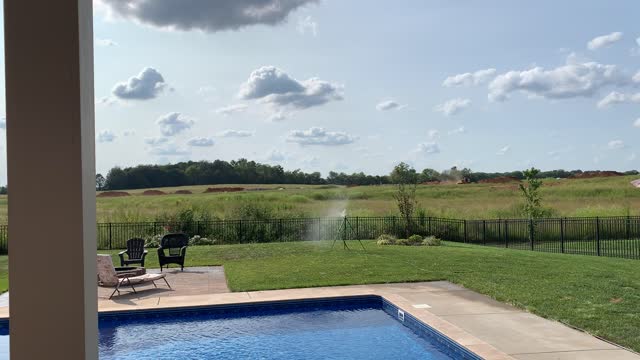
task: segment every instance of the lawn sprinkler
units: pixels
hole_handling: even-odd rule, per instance
[[[349,220],[346,215],[346,212],[343,211],[343,214],[341,222],[342,222],[340,229],[341,236],[341,240],[343,243],[343,249],[350,250],[351,250],[348,246],[346,240],[347,242],[348,236],[348,230],[353,230],[353,228]],[[357,238],[357,240],[365,251],[366,251],[366,249],[363,244],[359,238]],[[333,249],[333,248],[338,240],[337,236],[335,238],[331,248]]]

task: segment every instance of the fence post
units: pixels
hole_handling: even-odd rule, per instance
[[[504,224],[504,229],[505,247],[506,248],[508,248],[508,221],[509,220],[505,219]]]
[[[195,234],[196,235],[202,236],[202,234],[200,234],[200,221],[196,221],[196,225]]]
[[[356,216],[355,218],[356,228],[356,239],[360,240],[359,227],[359,217]]]
[[[529,221],[529,231],[530,243],[530,247],[533,252],[534,248],[534,223],[532,218],[530,218]]]
[[[561,249],[561,253],[564,253],[564,222],[562,216],[560,219],[560,239]]]
[[[321,218],[316,219],[318,220],[318,224],[317,229],[318,230],[317,235],[317,239],[318,241],[321,240]]]
[[[626,219],[626,239],[629,240],[630,240],[630,216],[628,215]]]
[[[463,220],[463,224],[464,238],[464,243],[467,243],[467,220],[465,220],[467,219]]]
[[[432,218],[430,215],[428,218],[428,233],[429,237],[430,235],[434,235],[432,229]]]
[[[109,228],[108,226],[109,232],[109,250],[112,250],[112,223],[109,223]]]
[[[600,231],[600,224],[599,219],[600,218],[596,217],[596,234],[597,252],[597,256],[601,256],[601,250]]]
[[[482,231],[483,231],[482,233],[483,245],[486,245],[486,220],[483,220],[483,227]]]

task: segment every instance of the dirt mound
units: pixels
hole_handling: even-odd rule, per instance
[[[504,183],[519,182],[520,180],[515,177],[503,176],[501,177],[492,178],[488,179],[484,179],[477,182],[479,183],[499,184]]]
[[[188,190],[179,190],[175,191],[175,194],[183,194],[181,195],[193,194],[192,191]]]
[[[209,193],[228,192],[237,192],[244,191],[245,189],[241,187],[220,187],[216,188],[208,188],[203,192],[205,193]]]
[[[142,195],[148,196],[165,195],[168,193],[158,190],[147,190],[143,192]]]
[[[120,197],[129,196],[131,195],[127,192],[117,191],[107,191],[98,194],[97,197]]]
[[[619,172],[613,171],[586,171],[581,173],[575,174],[570,177],[572,179],[586,179],[588,178],[607,177],[624,176],[624,174]]]

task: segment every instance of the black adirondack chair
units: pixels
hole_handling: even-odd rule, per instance
[[[128,266],[134,264],[140,264],[141,267],[144,267],[145,258],[147,254],[147,250],[144,249],[145,240],[140,238],[132,238],[127,241],[127,250],[123,251],[119,253],[121,267]],[[125,259],[125,253],[128,256]]]
[[[184,264],[189,238],[187,234],[181,233],[172,233],[164,236],[161,241],[161,245],[158,249],[158,255],[161,271],[165,265],[172,264],[176,264],[181,266],[181,272],[184,268]]]

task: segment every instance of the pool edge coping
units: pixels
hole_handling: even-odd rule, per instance
[[[166,305],[161,303],[159,297],[156,304],[119,304],[99,310],[97,314],[115,314],[133,312],[155,311],[205,308],[231,306],[254,305],[265,305],[279,303],[302,301],[347,299],[352,298],[371,296],[379,297],[383,303],[384,312],[384,301],[404,312],[405,316],[413,317],[418,323],[473,354],[487,360],[498,360],[515,359],[509,355],[499,350],[495,347],[425,309],[415,309],[410,302],[398,295],[379,289],[360,287],[347,294],[331,294],[321,291],[317,294],[312,294],[314,288],[249,292],[218,294],[220,299],[215,299],[216,295],[206,296],[207,299],[188,299],[190,304],[180,304],[181,300],[188,300],[182,298],[204,298],[196,295],[176,297]],[[282,296],[268,297],[269,294],[292,291],[290,290],[300,290],[303,294],[296,296]],[[9,316],[0,315],[0,325],[9,323]],[[257,294],[268,295],[264,297],[252,298],[251,294]],[[100,300],[99,305],[106,303]],[[115,305],[111,301],[109,305]]]

